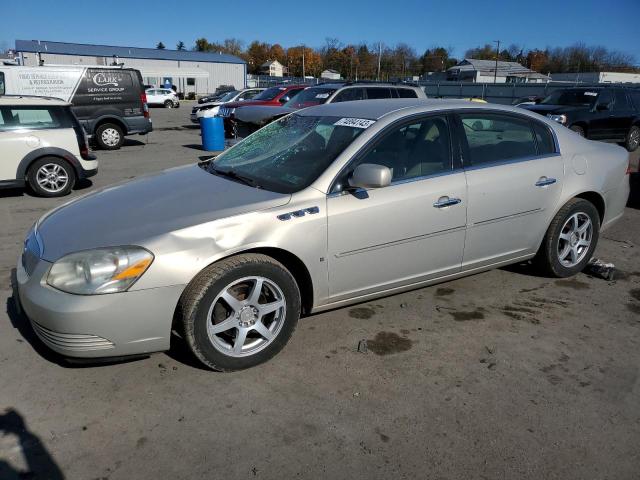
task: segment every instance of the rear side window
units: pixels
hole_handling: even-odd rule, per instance
[[[528,157],[537,155],[536,145],[530,123],[527,119],[523,119],[511,116],[490,113],[486,114],[480,113],[459,113],[461,118],[468,146],[468,157],[471,165],[480,165]]]
[[[364,99],[364,90],[361,88],[350,88],[340,91],[333,100],[334,103],[337,102],[356,101]]]
[[[634,105],[635,109],[640,111],[640,88],[639,90],[635,90],[629,91],[629,95]]]
[[[418,96],[416,92],[412,89],[401,88],[397,88],[397,90],[399,98],[417,98]]]
[[[626,92],[623,90],[615,90],[615,109],[618,110],[628,110],[631,108],[627,99]]]
[[[367,88],[366,90],[368,99],[383,99],[392,98],[393,96],[390,88]]]
[[[554,140],[551,132],[549,128],[544,125],[534,121],[533,123],[533,127],[538,147],[538,153],[541,155],[547,155],[551,154],[556,153],[556,149]]]
[[[3,72],[0,72],[0,95],[4,95],[5,93],[5,76]]]
[[[40,106],[26,107],[2,107],[0,111],[2,118],[0,125],[0,129],[4,130],[27,129],[42,129],[65,128],[70,126],[70,121],[59,107],[44,107]]]

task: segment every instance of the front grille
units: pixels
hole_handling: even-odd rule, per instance
[[[221,107],[219,110],[219,115],[223,117],[229,117],[231,112],[231,109],[226,107]]]
[[[67,334],[50,330],[42,326],[35,322],[32,322],[34,330],[40,339],[46,344],[52,347],[56,347],[79,352],[114,348],[114,344],[110,341],[99,336],[84,334]]]

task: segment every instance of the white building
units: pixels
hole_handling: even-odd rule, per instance
[[[551,74],[552,81],[572,82],[583,83],[640,83],[640,73],[605,72],[578,72],[576,73],[555,73]]]
[[[326,79],[335,80],[339,80],[341,77],[340,72],[337,71],[332,69],[327,69],[321,72],[321,78]]]
[[[285,72],[285,68],[279,61],[275,60],[271,60],[264,63],[260,66],[260,73],[264,75],[268,75],[274,77],[282,77]]]
[[[246,62],[237,56],[219,53],[128,47],[81,44],[32,40],[16,40],[16,57],[22,65],[32,66],[43,65],[67,65],[102,66],[121,65],[125,67],[138,69],[142,75],[144,83],[157,86],[175,85],[178,91],[186,94],[203,94],[214,92],[219,85],[232,85],[238,89],[246,87]]]
[[[452,81],[460,81],[482,83],[524,83],[545,83],[551,80],[549,77],[529,69],[516,62],[498,61],[496,70],[496,60],[486,60],[472,59],[468,58],[463,60],[453,67],[447,69],[447,80]]]

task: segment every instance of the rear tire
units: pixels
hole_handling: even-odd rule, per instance
[[[587,137],[586,136],[584,128],[578,125],[574,125],[570,127],[570,131],[571,130],[583,137]]]
[[[50,198],[64,196],[68,194],[72,189],[76,181],[76,176],[73,167],[66,161],[60,158],[54,157],[43,157],[32,163],[27,173],[27,181],[30,188],[37,196]]]
[[[193,354],[207,367],[220,371],[233,371],[249,368],[269,360],[285,347],[296,326],[300,315],[301,305],[300,293],[295,279],[283,265],[272,258],[261,254],[243,254],[220,261],[204,269],[189,285],[181,297],[180,306],[184,336]]]
[[[633,152],[637,150],[640,145],[640,126],[636,125],[632,126],[627,134],[624,145],[628,152]]]
[[[124,142],[124,133],[121,127],[116,124],[110,123],[105,123],[98,127],[95,132],[95,140],[99,148],[106,150],[116,150],[120,148]]]
[[[561,278],[573,276],[583,270],[591,258],[598,242],[600,225],[600,219],[598,211],[592,203],[586,200],[578,198],[573,198],[562,207],[551,222],[538,252],[533,262],[544,275]]]

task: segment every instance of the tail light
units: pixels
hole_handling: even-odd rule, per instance
[[[82,159],[87,160],[95,160],[96,157],[90,153],[88,143],[88,139],[86,133],[84,129],[75,116],[73,116],[73,128],[76,134],[76,136],[80,153]]]
[[[142,105],[143,114],[145,118],[149,118],[149,108],[148,108],[146,92],[142,92],[140,95],[140,98]]]

